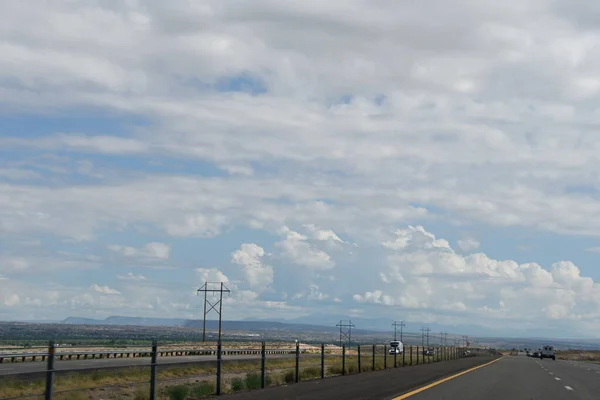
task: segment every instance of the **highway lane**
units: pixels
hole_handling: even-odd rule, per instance
[[[597,372],[598,368],[589,368],[584,365],[577,365],[564,361],[554,361],[550,359],[541,360],[520,356],[508,356],[490,365],[470,372],[434,386],[415,394],[396,397],[395,400],[451,400],[455,399],[470,400],[538,399],[553,400],[571,399],[578,400],[598,399],[600,391],[600,376]]]
[[[150,366],[151,361],[149,357],[141,358],[119,358],[99,359],[77,360],[55,360],[55,370],[59,371],[63,370],[79,370],[109,368],[120,368],[133,366],[137,367]],[[0,377],[19,374],[30,374],[39,373],[45,370],[46,366],[46,362],[22,362],[18,363],[4,363],[0,364]],[[205,363],[216,362],[216,356],[171,356],[167,357],[159,357],[158,360],[159,365],[167,365],[171,366],[198,363]],[[223,357],[223,361],[239,361],[260,360],[260,356],[254,355],[228,355]],[[266,359],[294,358],[295,354],[285,354],[283,355],[268,355]],[[302,354],[302,358],[312,357],[321,358],[318,354],[314,355]]]
[[[362,373],[316,380],[294,384],[221,396],[221,400],[365,400],[377,400],[390,399],[398,394],[426,384],[433,381],[493,360],[496,357],[488,356],[481,356],[414,366],[410,367],[394,368],[381,371]],[[462,399],[461,395],[454,399]]]

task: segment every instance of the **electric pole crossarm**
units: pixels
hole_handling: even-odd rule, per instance
[[[197,294],[204,291],[203,320],[203,328],[202,341],[205,342],[206,338],[206,318],[207,314],[211,311],[215,311],[218,315],[218,342],[221,343],[222,323],[222,309],[223,293],[230,293],[230,291],[223,282],[206,282],[202,287],[197,290]],[[206,298],[208,293],[214,294],[219,293],[219,299],[213,303]],[[215,285],[218,284],[219,288],[212,288],[208,285]],[[207,310],[207,305],[211,306]]]

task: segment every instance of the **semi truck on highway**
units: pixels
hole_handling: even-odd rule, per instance
[[[393,340],[394,341],[390,341],[390,345],[389,354],[399,354],[403,353],[403,344],[401,341]]]

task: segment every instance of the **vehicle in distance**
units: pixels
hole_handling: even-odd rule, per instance
[[[395,340],[394,341],[390,341],[390,345],[389,354],[399,354],[403,353],[403,343],[399,341]]]
[[[554,361],[555,359],[555,350],[553,346],[550,346],[546,345],[541,349],[540,356],[539,354],[540,359],[547,358],[552,358]]]

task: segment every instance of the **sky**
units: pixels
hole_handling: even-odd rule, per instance
[[[597,338],[600,327],[600,143],[597,132],[600,125],[600,7],[592,0],[454,1],[345,0],[286,2],[266,0],[240,1],[33,1],[5,0],[0,7],[0,320],[62,319],[69,316],[103,318],[111,315],[201,318],[203,302],[197,291],[206,281],[227,283],[223,318],[289,319],[319,313],[355,316],[504,329],[511,324]]]

